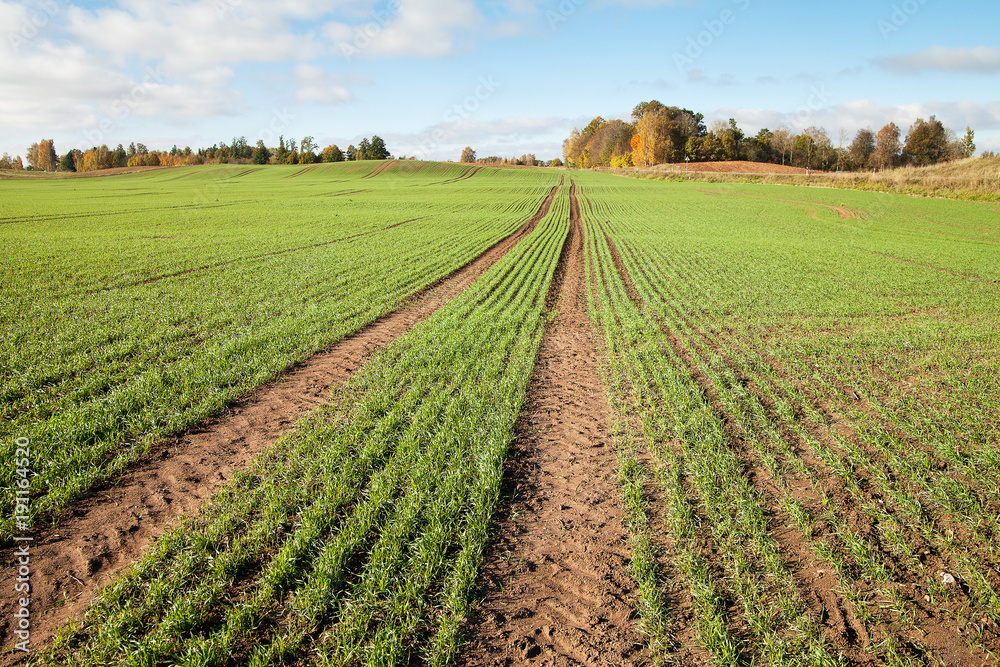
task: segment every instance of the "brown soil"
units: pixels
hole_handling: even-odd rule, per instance
[[[716,173],[761,174],[808,174],[806,169],[783,165],[743,161],[721,161],[717,162],[673,163],[657,165],[651,168],[658,171],[682,171]],[[809,170],[809,174],[824,173],[816,170]]]
[[[538,222],[547,214],[558,188],[554,187],[536,214],[510,236],[495,244],[478,258],[407,299],[399,309],[297,365],[279,379],[260,387],[219,415],[158,446],[111,487],[98,488],[63,512],[54,528],[35,530],[31,546],[32,592],[31,643],[35,649],[45,644],[62,625],[83,615],[99,588],[137,559],[151,543],[177,523],[179,516],[192,513],[237,472],[294,426],[298,418],[316,406],[328,402],[331,386],[347,380],[375,350],[388,345],[464,290],[536,228]],[[5,647],[14,645],[11,623],[17,599],[10,593],[0,596],[0,627]],[[0,557],[5,566],[0,582],[0,591],[13,591],[15,577],[13,547],[8,547]],[[7,654],[0,658],[0,666],[22,662],[26,654]]]
[[[473,641],[457,663],[461,665],[635,665],[648,663],[633,613],[634,585],[628,575],[629,553],[615,474],[616,462],[608,431],[609,411],[599,368],[601,353],[588,316],[584,270],[584,234],[574,187],[571,191],[571,225],[548,302],[558,308],[557,316],[546,329],[506,473],[497,538],[491,543],[481,582],[485,598],[475,607],[468,627]]]

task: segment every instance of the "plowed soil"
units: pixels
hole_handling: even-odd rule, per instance
[[[601,352],[587,312],[584,266],[584,233],[574,189],[572,196],[571,230],[564,247],[549,299],[559,313],[547,327],[506,473],[497,537],[490,546],[481,582],[484,597],[474,610],[467,629],[473,641],[458,661],[459,665],[640,665],[649,662],[635,628],[633,583],[628,575],[629,554],[616,475],[616,457],[610,443],[608,406],[599,369]]]
[[[743,161],[721,161],[717,162],[673,163],[657,165],[651,168],[660,171],[683,171],[717,173],[766,174],[808,174],[806,169],[783,165]],[[811,169],[808,173],[822,173]]]
[[[175,525],[180,515],[192,513],[233,475],[292,428],[300,416],[328,400],[332,385],[346,381],[377,348],[385,347],[464,290],[535,229],[548,210],[558,189],[554,187],[537,213],[513,234],[496,244],[473,261],[409,298],[401,308],[297,365],[279,379],[261,387],[218,416],[157,447],[111,487],[99,488],[64,512],[55,528],[35,530],[31,547],[32,580],[31,641],[34,649],[44,645],[63,624],[82,615],[101,586],[137,559],[154,540]],[[0,595],[0,616],[4,646],[14,646],[11,624],[17,600],[13,594]],[[0,590],[14,591],[13,546],[2,552],[4,566]],[[6,653],[0,659],[1,665],[20,663],[27,655]]]

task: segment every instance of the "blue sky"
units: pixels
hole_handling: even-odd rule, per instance
[[[935,115],[959,135],[971,124],[979,150],[1000,150],[1000,43],[995,2],[926,0],[791,2],[779,0],[40,0],[0,1],[0,150],[16,155],[41,138],[54,138],[57,151],[141,141],[151,148],[202,147],[241,136],[275,145],[278,135],[346,146],[374,133],[384,138],[392,154],[455,160],[467,144],[483,156],[534,153],[543,160],[561,155],[561,140],[596,116],[627,118],[636,103],[652,99],[702,112],[708,122],[734,117],[749,135],[762,128],[824,126],[836,145],[843,129],[849,142],[858,129],[896,122],[905,131],[916,118]]]

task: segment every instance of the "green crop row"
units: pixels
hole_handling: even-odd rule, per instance
[[[90,609],[83,627],[65,636],[48,662],[93,665],[222,665],[234,660],[258,666],[298,660],[338,665],[445,664],[453,658],[500,489],[504,462],[542,335],[544,302],[568,231],[569,203],[565,187],[538,228],[464,293],[375,357],[336,394],[333,403],[307,418],[217,495],[199,516],[164,537]]]
[[[982,239],[987,216],[970,204],[897,200],[873,206],[860,195],[788,193],[788,189],[689,187],[624,187],[593,178],[583,208],[591,233],[591,256],[601,301],[596,313],[605,331],[620,414],[627,425],[622,467],[627,499],[639,517],[633,540],[650,543],[650,525],[667,525],[665,554],[636,576],[650,588],[649,599],[669,600],[676,586],[654,587],[653,568],[667,572],[695,602],[700,647],[722,663],[827,664],[835,658],[819,615],[806,609],[795,568],[835,571],[835,588],[868,637],[853,649],[889,664],[922,664],[955,648],[923,641],[918,619],[929,609],[951,615],[953,641],[968,644],[969,655],[992,650],[983,640],[984,622],[997,619],[1000,564],[995,547],[998,516],[996,420],[997,376],[966,367],[978,380],[972,387],[954,381],[962,356],[996,369],[995,329],[998,295],[990,278],[999,252]],[[683,651],[670,636],[672,609],[663,604],[644,610],[657,645]],[[919,401],[902,379],[935,389],[935,402]],[[659,485],[660,504],[646,502],[638,491],[652,479]],[[647,471],[640,463],[632,448],[648,449],[652,462]],[[962,587],[942,585],[941,571],[957,576]],[[884,261],[875,251],[911,261]]]
[[[0,230],[3,259],[0,292],[0,440],[12,453],[16,437],[32,442],[32,516],[46,516],[103,480],[113,479],[158,439],[192,425],[297,362],[395,309],[406,297],[465,264],[531,218],[555,182],[554,177],[503,172],[482,176],[489,189],[472,179],[441,185],[461,169],[428,168],[426,174],[401,163],[372,178],[361,178],[333,165],[312,170],[181,169],[151,172],[120,178],[112,190],[107,179],[77,179],[41,182],[4,182]],[[9,538],[14,528],[12,494],[0,499],[0,540]],[[10,486],[16,473],[11,454],[0,467],[0,486]]]

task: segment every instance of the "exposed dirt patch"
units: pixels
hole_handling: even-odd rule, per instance
[[[557,191],[554,187],[536,214],[510,236],[495,244],[478,258],[409,298],[400,308],[290,369],[284,376],[255,390],[221,414],[158,446],[112,486],[98,488],[63,512],[54,528],[35,530],[31,547],[32,585],[31,641],[34,648],[44,645],[61,626],[84,613],[99,588],[137,559],[152,542],[175,524],[180,515],[192,513],[238,471],[293,427],[297,419],[316,406],[327,402],[332,385],[345,381],[378,348],[385,347],[467,288],[527,235],[547,213]],[[2,551],[3,568],[0,590],[9,592],[0,597],[0,628],[5,646],[13,646],[11,623],[15,609],[13,555],[13,546]],[[1,665],[21,663],[26,654],[7,654],[0,658]]]
[[[485,597],[474,610],[469,625],[474,642],[457,661],[461,665],[637,665],[649,662],[637,635],[633,609],[634,585],[627,573],[629,557],[620,496],[615,477],[616,461],[608,429],[610,421],[604,385],[599,372],[600,352],[588,315],[584,269],[584,234],[574,187],[571,191],[571,230],[564,246],[549,302],[559,310],[556,319],[547,327],[506,472],[498,536],[491,544],[481,580]]]
[[[824,173],[813,170],[809,171],[805,169],[784,165],[743,161],[720,161],[718,162],[674,163],[668,163],[655,166],[651,169],[658,171],[683,171],[713,173],[761,174],[793,174],[800,175]]]

